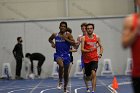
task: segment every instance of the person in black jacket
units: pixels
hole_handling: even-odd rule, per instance
[[[43,54],[39,53],[35,53],[29,54],[31,53],[26,53],[25,57],[29,58],[31,63],[31,73],[34,73],[33,67],[34,69],[33,65],[33,61],[36,60],[38,61],[37,69],[38,75],[39,78],[41,74],[41,68],[45,60],[45,56]]]
[[[23,79],[23,78],[19,76],[21,76],[22,62],[23,55],[22,42],[22,37],[17,37],[17,43],[14,48],[13,50],[13,54],[16,60],[16,74],[15,79]]]

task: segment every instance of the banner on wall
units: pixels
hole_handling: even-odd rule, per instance
[[[101,73],[102,76],[113,75],[114,75],[112,68],[111,61],[111,59],[104,59],[103,65]]]
[[[2,78],[5,79],[11,79],[12,76],[11,71],[10,63],[3,63],[2,70]]]
[[[131,75],[132,67],[132,58],[128,58],[127,61],[125,73],[125,75]]]

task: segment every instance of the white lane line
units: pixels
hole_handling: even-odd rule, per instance
[[[32,89],[34,88],[28,88],[24,89],[22,89],[14,90],[6,93],[14,93],[14,92],[26,90]],[[58,89],[56,88],[50,88],[48,89],[43,90],[39,93],[43,93],[44,91]],[[45,88],[43,87],[38,87],[41,88]]]
[[[76,93],[78,93],[78,89],[79,90],[87,87],[80,87],[78,88],[77,88],[73,91]],[[98,86],[103,86],[101,85],[95,85]],[[90,85],[89,87],[91,87]]]
[[[98,79],[98,81],[102,84],[100,85],[95,85],[98,86],[104,86],[106,88],[112,93],[112,92],[108,86],[102,81]],[[78,89],[79,90],[83,88],[87,88],[85,87],[79,87],[81,88],[76,88],[75,91],[75,93],[78,93]],[[91,86],[90,85],[90,87],[91,87]]]
[[[112,93],[112,89],[111,91],[110,88],[101,80],[99,80],[100,83]]]
[[[23,89],[16,89],[16,90],[13,90],[6,93],[13,93],[18,91],[30,90],[30,89],[33,89],[33,87],[30,87],[31,88],[19,87]],[[54,87],[54,86],[40,86],[40,87],[36,87],[36,88],[44,88],[47,87],[47,89],[43,90],[40,93],[43,93],[44,91],[47,91],[47,90],[53,90],[58,88],[50,88],[50,87]],[[77,85],[73,85],[73,86],[81,86],[81,84],[80,85],[78,84]],[[69,88],[70,86],[68,86]],[[15,89],[13,88],[13,89]],[[10,89],[10,88],[9,88]],[[49,89],[48,89],[49,88]]]
[[[30,92],[28,93],[33,93],[33,92],[43,81],[42,79]]]
[[[6,93],[11,93],[19,91],[32,89],[34,88],[23,88],[21,89],[13,90]],[[36,87],[39,88],[46,88],[42,86],[43,87]],[[48,86],[48,88],[49,88],[49,87]]]
[[[8,88],[6,88],[0,89],[0,91],[5,90],[17,89],[22,88],[22,89],[25,88],[33,88],[33,85],[25,86],[20,86],[14,85],[16,86],[11,86]],[[39,87],[37,88],[41,88],[52,87],[53,87],[53,86],[44,85]]]
[[[9,85],[8,83],[7,85],[0,88],[1,89],[6,88],[10,86],[13,86],[11,85],[17,82],[15,81],[14,81],[10,83],[8,81]],[[4,83],[4,82],[3,81],[3,83]]]
[[[33,89],[28,93],[32,93],[34,89],[35,91],[36,87],[37,89],[39,85],[43,80],[42,80],[33,88],[25,88],[25,87],[21,89],[13,90],[6,93],[12,93],[18,91],[26,90],[29,89]]]
[[[40,93],[42,93],[49,90],[54,90],[58,88],[49,88],[51,89],[46,89],[41,91]]]
[[[109,85],[108,86],[108,87],[111,91],[111,93],[119,93],[114,89],[112,88],[112,84],[111,84]],[[131,82],[121,82],[123,83],[118,83],[118,85],[127,85],[133,83]]]
[[[50,89],[45,89],[40,92],[41,93],[42,93],[49,90],[53,90],[57,89],[58,90],[57,88],[48,88]],[[82,85],[80,84],[81,85],[77,84],[79,85],[73,85],[74,87],[78,86],[78,87]],[[70,87],[72,86],[67,86]],[[85,87],[84,86],[84,88],[85,88]]]
[[[8,93],[12,93],[18,91],[26,90],[29,89],[33,89],[31,88],[28,88],[24,89],[20,89],[7,92]]]

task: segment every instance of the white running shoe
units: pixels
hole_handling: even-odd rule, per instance
[[[86,92],[89,93],[90,91],[90,89],[88,87]]]
[[[62,85],[63,87],[62,82],[59,82],[57,86],[57,89],[60,89],[58,90],[62,89]]]
[[[68,90],[64,90],[64,93],[69,93],[69,91]]]

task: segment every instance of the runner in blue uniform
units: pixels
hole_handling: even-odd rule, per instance
[[[69,68],[71,60],[70,55],[70,51],[69,53],[70,47],[71,45],[75,45],[75,40],[74,40],[72,35],[68,32],[67,31],[67,23],[65,22],[61,22],[59,28],[60,29],[59,33],[54,33],[50,36],[49,41],[50,42],[52,47],[56,49],[56,53],[54,53],[54,59],[57,63],[59,66],[59,82],[57,88],[60,89],[62,88],[62,84],[63,74],[64,72],[64,93],[68,93],[67,86],[69,78]],[[55,42],[53,41],[55,38]]]

